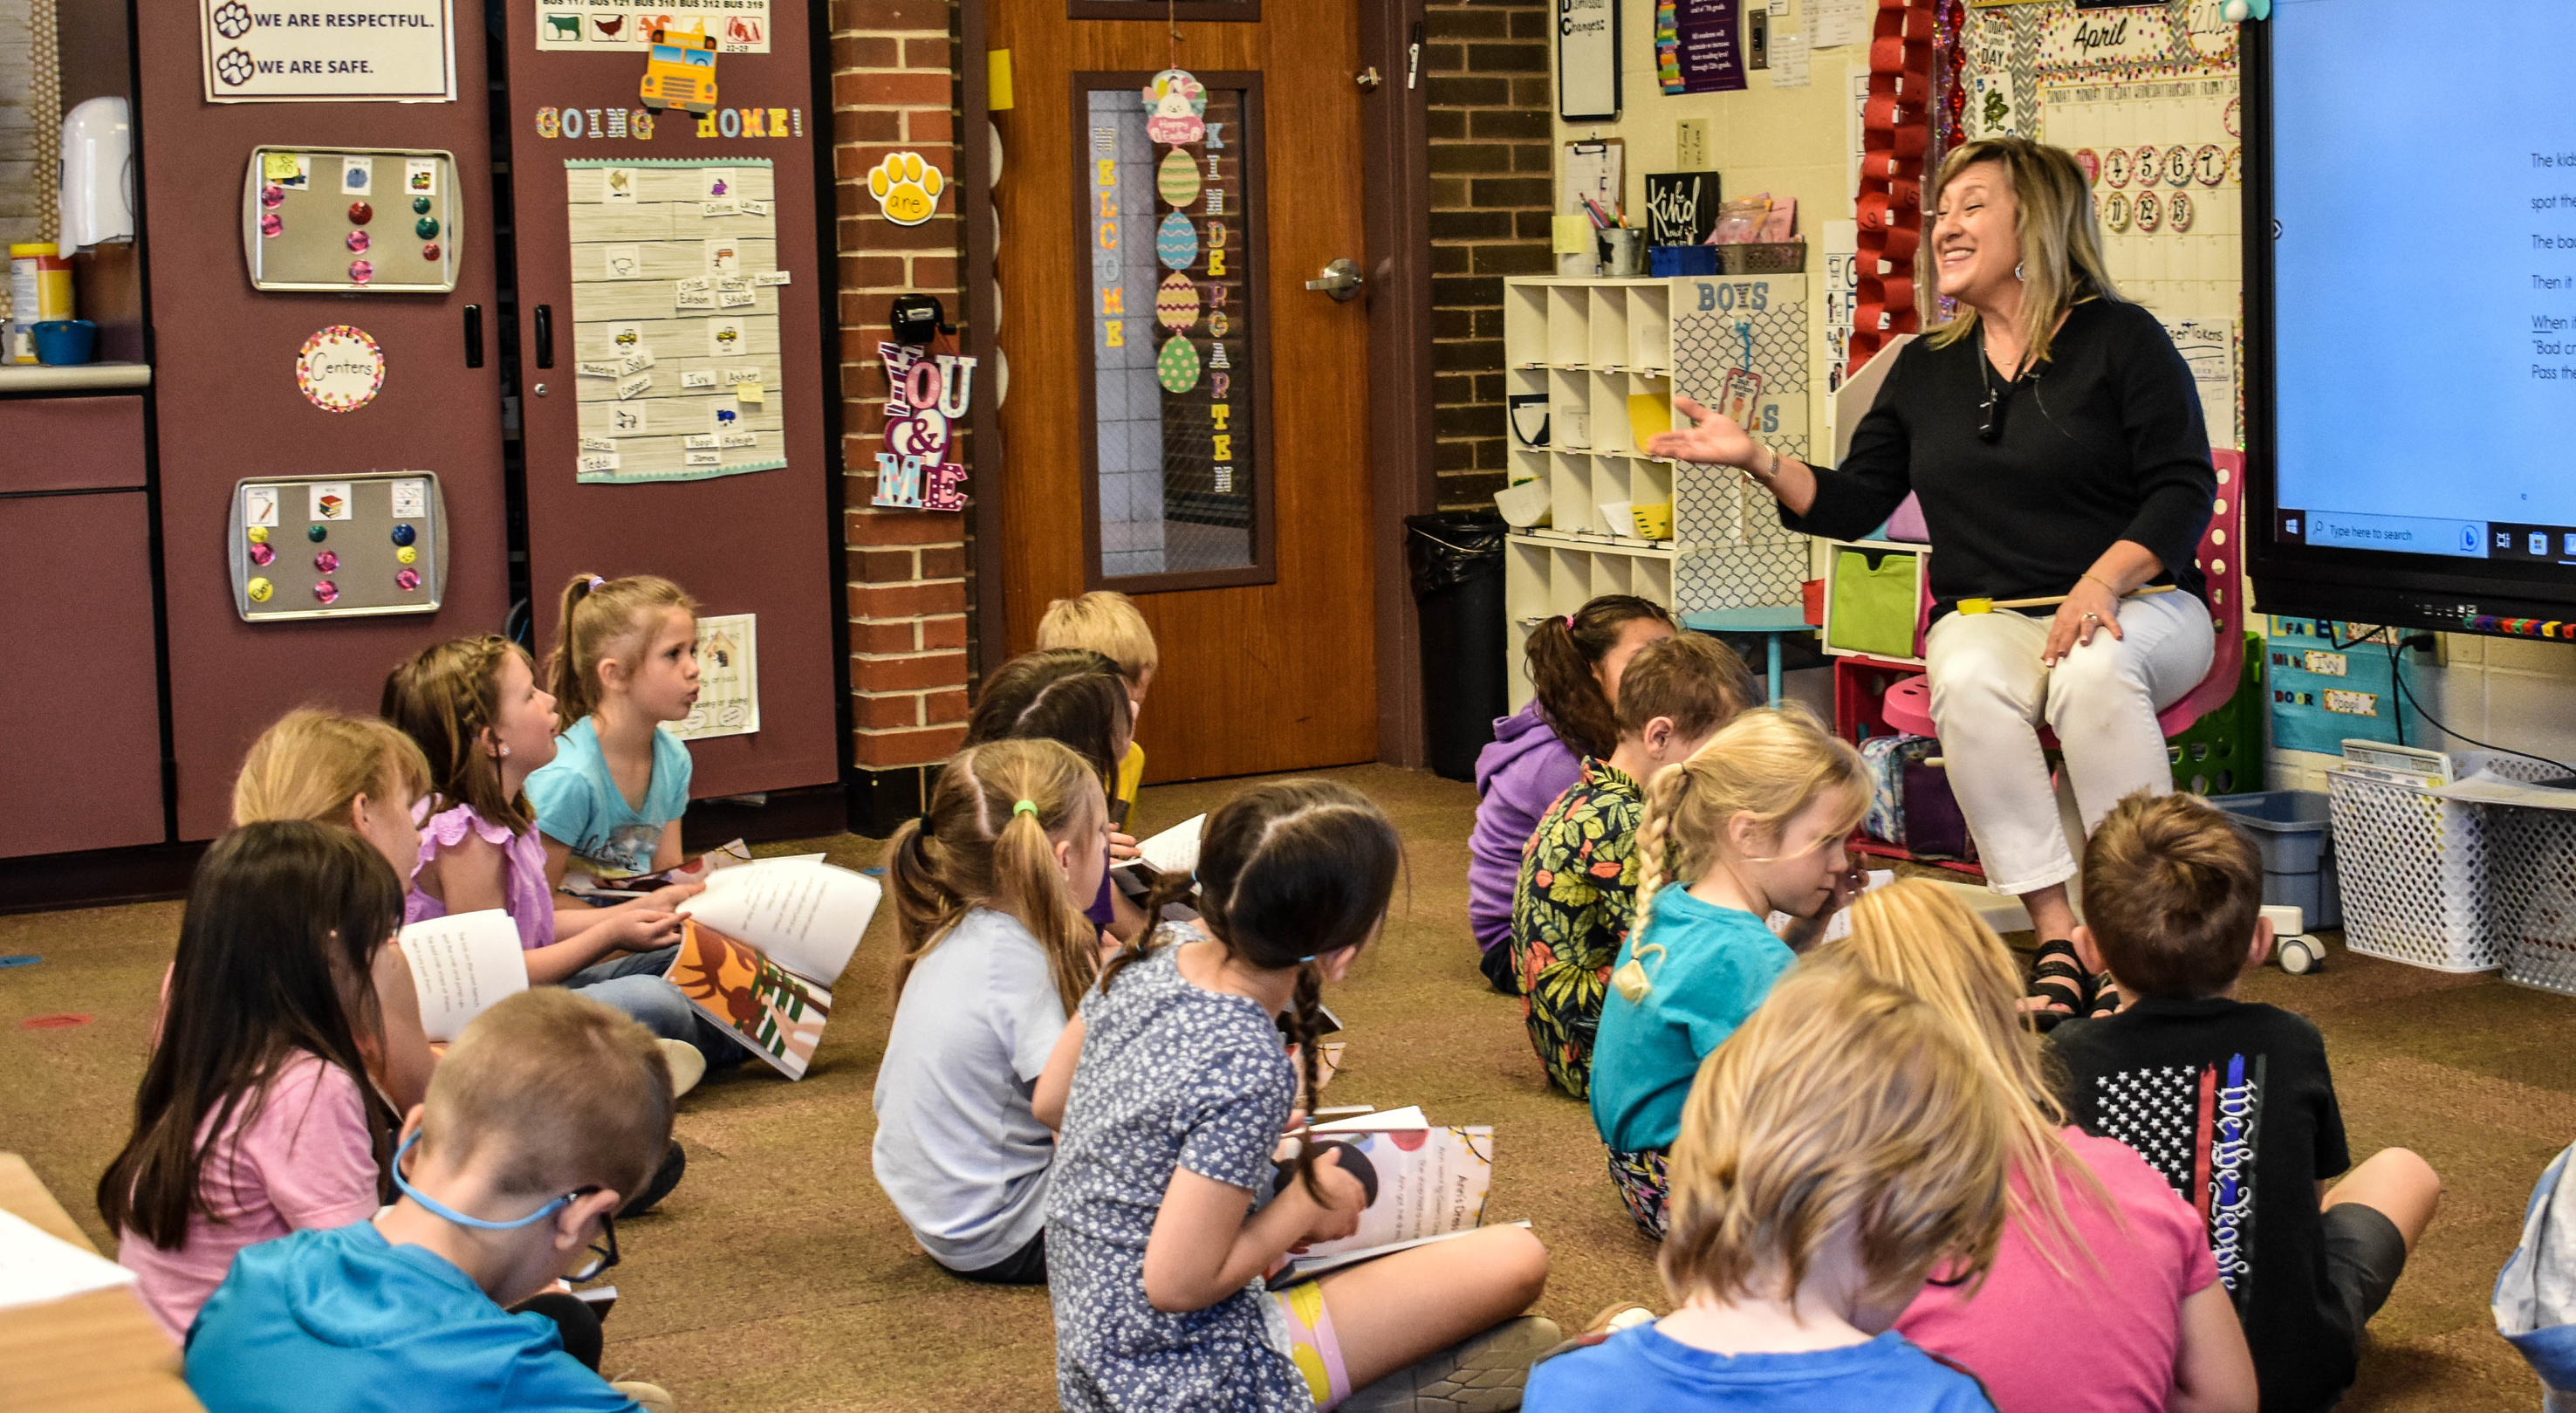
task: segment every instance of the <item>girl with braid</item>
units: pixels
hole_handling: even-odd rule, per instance
[[[895,976],[897,1007],[873,1099],[879,1122],[873,1150],[875,1176],[925,1252],[948,1271],[979,1282],[1022,1285],[1046,1283],[1045,1204],[1055,1137],[1032,1113],[1032,1093],[1073,1010],[1099,970],[1098,934],[1081,911],[1105,874],[1108,824],[1100,778],[1092,763],[1058,741],[999,740],[969,747],[950,760],[935,781],[926,815],[898,830],[885,856],[902,952]]]
[[[1278,1413],[1327,1406],[1390,1375],[1421,1381],[1531,1330],[1457,1347],[1521,1313],[1544,1289],[1547,1253],[1524,1227],[1497,1227],[1380,1257],[1271,1294],[1262,1282],[1296,1247],[1351,1235],[1366,1201],[1359,1178],[1339,1166],[1339,1148],[1309,1149],[1295,1105],[1300,1088],[1313,1091],[1321,983],[1342,980],[1384,923],[1402,850],[1392,825],[1367,799],[1339,784],[1304,779],[1255,786],[1213,813],[1204,832],[1196,882],[1206,934],[1132,944],[1112,959],[1066,1032],[1039,1085],[1038,1114],[1062,1125],[1047,1224],[1060,1401],[1067,1410],[1203,1410]]]
[[[1866,885],[1843,846],[1871,803],[1865,768],[1855,748],[1833,736],[1802,708],[1792,704],[1741,713],[1688,760],[1658,772],[1648,787],[1645,818],[1638,835],[1637,919],[1614,964],[1595,1043],[1590,1098],[1595,1124],[1608,1147],[1610,1172],[1639,1227],[1659,1239],[1666,1233],[1666,1152],[1680,1131],[1684,1103],[1702,1061],[1759,1007],[1782,972],[1821,936],[1828,921]],[[1795,919],[1784,935],[1775,935],[1765,921],[1775,911]]]

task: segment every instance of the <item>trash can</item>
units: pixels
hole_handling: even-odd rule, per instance
[[[1503,568],[1507,526],[1497,511],[1480,510],[1407,515],[1407,552],[1419,619],[1423,704],[1430,765],[1436,774],[1453,780],[1473,780],[1476,757],[1492,737],[1492,720],[1505,714],[1508,700],[1507,647]]]

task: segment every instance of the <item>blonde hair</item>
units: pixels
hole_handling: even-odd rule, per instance
[[[380,712],[417,742],[443,810],[466,804],[488,821],[522,832],[535,822],[524,793],[505,793],[500,763],[481,744],[482,733],[495,725],[500,711],[499,684],[503,664],[513,656],[528,663],[527,652],[500,635],[484,634],[434,645],[389,672],[380,699]]]
[[[1868,892],[1851,904],[1849,937],[1831,947],[1864,975],[1925,1002],[1965,1046],[2008,1106],[2012,1165],[2038,1200],[2035,1217],[2030,1199],[2016,1190],[2009,1203],[2043,1256],[2060,1275],[2068,1274],[2047,1236],[2060,1238],[2100,1268],[2069,1215],[2060,1193],[2061,1173],[2074,1177],[2076,1187],[2117,1222],[2121,1215],[2096,1174],[2072,1152],[2060,1131],[2069,1120],[2051,1071],[2053,1062],[2018,1006],[2023,987],[2019,969],[2003,940],[1967,905],[1930,879],[1910,879]]]
[[[1825,1245],[1845,1226],[1853,1228],[1870,1299],[1901,1302],[1944,1260],[1963,1277],[1978,1278],[1993,1261],[2004,1219],[2009,1120],[1986,1072],[1929,1006],[1823,954],[1803,961],[1782,978],[1763,1005],[1703,1062],[1682,1112],[1680,1134],[1670,1150],[1670,1226],[1659,1265],[1673,1298],[1794,1295]],[[1782,1282],[1777,1292],[1754,1288],[1766,1278]]]
[[[307,708],[289,712],[263,732],[244,757],[233,791],[233,821],[236,826],[267,820],[305,820],[348,825],[355,800],[362,794],[377,802],[416,801],[432,792],[432,777],[420,749],[406,734],[384,721],[331,710]]]
[[[1802,705],[1785,703],[1739,713],[1689,759],[1664,767],[1647,783],[1645,815],[1636,840],[1640,867],[1635,934],[1641,935],[1650,918],[1654,894],[1665,882],[1693,883],[1715,862],[1729,822],[1738,814],[1750,814],[1759,829],[1779,839],[1777,857],[1792,857],[1828,839],[1847,836],[1865,815],[1872,796],[1867,773],[1855,748],[1826,731]],[[1816,840],[1794,841],[1781,837],[1789,821],[1819,799],[1840,792],[1845,806]]]
[[[424,1150],[441,1150],[450,1164],[466,1164],[494,1147],[494,1186],[508,1194],[557,1194],[593,1184],[630,1198],[649,1181],[669,1148],[673,1109],[670,1071],[659,1044],[641,1024],[597,1001],[561,987],[533,987],[496,1003],[467,1025],[433,1072],[418,1141]]]
[[[1937,210],[1947,186],[1970,167],[1983,162],[1999,163],[2016,201],[2015,232],[2021,255],[2020,270],[2024,293],[2019,329],[2030,365],[2047,361],[2059,320],[2072,305],[2093,298],[2124,302],[2109,274],[2087,177],[2073,155],[2063,149],[2016,136],[1967,143],[1950,150],[1932,183],[1927,210]],[[1977,311],[1962,304],[1953,318],[1942,320],[1936,279],[1917,279],[1918,312],[1930,346],[1943,347],[1966,336],[1976,327]]]
[[[1033,935],[1049,957],[1050,969],[1067,1014],[1073,1012],[1099,972],[1099,930],[1070,898],[1053,849],[1054,838],[1102,821],[1106,809],[1098,776],[1080,754],[1049,739],[1007,739],[970,747],[951,759],[936,778],[926,813],[897,830],[886,855],[901,952],[894,981],[898,997],[915,965],[973,908],[990,908],[1013,917]]]
[[[1050,603],[1039,624],[1035,649],[1082,648],[1096,651],[1111,659],[1131,686],[1141,685],[1160,668],[1159,650],[1149,625],[1128,595],[1114,591],[1098,590]]]
[[[547,657],[544,673],[546,688],[556,698],[561,721],[567,726],[595,712],[603,693],[598,671],[601,660],[629,656],[649,630],[654,612],[676,610],[694,616],[699,605],[679,585],[662,577],[645,575],[606,580],[591,574],[576,574],[568,581],[560,599],[557,644]]]

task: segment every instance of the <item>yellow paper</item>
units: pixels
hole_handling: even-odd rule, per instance
[[[269,152],[263,154],[263,177],[265,181],[279,182],[297,179],[302,174],[297,154],[289,153]]]
[[[736,402],[745,406],[762,406],[764,399],[762,384],[755,382],[744,382],[736,384],[735,391]]]
[[[988,50],[988,79],[987,108],[991,111],[1002,111],[1014,108],[1013,74],[1011,52],[1007,49]]]
[[[1579,214],[1573,215],[1559,214],[1552,219],[1552,252],[1558,254],[1584,254],[1589,250],[1593,227],[1588,217]]]
[[[1626,401],[1635,447],[1642,454],[1653,436],[1673,430],[1672,412],[1668,393],[1631,394]]]

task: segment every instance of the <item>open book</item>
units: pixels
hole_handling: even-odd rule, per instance
[[[700,1012],[791,1079],[801,1078],[809,1066],[831,1008],[831,989],[855,950],[882,896],[879,884],[863,875],[813,859],[765,859],[710,874],[705,891],[681,904],[683,941],[665,976]]]
[[[1476,1229],[1482,1223],[1493,1167],[1492,1127],[1433,1127],[1418,1106],[1317,1123],[1307,1131],[1319,1157],[1325,1149],[1337,1149],[1340,1168],[1358,1178],[1369,1200],[1355,1232],[1347,1238],[1313,1245],[1269,1279],[1275,1289],[1390,1252]],[[1283,1167],[1282,1187],[1294,1177]]]
[[[1187,874],[1194,871],[1199,855],[1201,838],[1207,816],[1202,813],[1138,843],[1139,859],[1119,862],[1117,868],[1148,877],[1169,873]]]
[[[397,939],[411,967],[426,1038],[435,1043],[452,1043],[468,1022],[505,997],[526,990],[529,984],[519,930],[506,910],[490,909],[425,920],[402,927]]]
[[[575,896],[609,905],[644,896],[671,883],[704,882],[714,871],[754,862],[747,843],[740,838],[708,851],[693,860],[660,872],[627,876],[606,883],[578,869],[566,872],[563,889]],[[808,857],[819,859],[825,856],[817,854]]]

